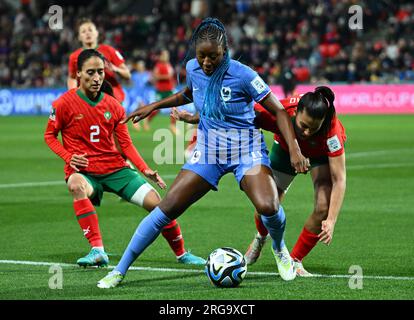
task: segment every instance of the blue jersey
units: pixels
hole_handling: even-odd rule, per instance
[[[150,84],[150,79],[151,75],[150,72],[146,71],[142,72],[134,71],[131,74],[131,80],[133,84],[132,87],[131,93],[132,98],[134,101],[138,98],[145,104],[147,104],[151,102],[149,96],[150,98],[150,91],[154,91]]]
[[[224,111],[225,121],[209,119],[202,116],[205,94],[209,83],[210,77],[205,74],[195,58],[187,62],[186,69],[187,73],[186,77],[187,81],[187,87],[192,91],[194,104],[197,110],[200,114],[200,121],[206,129],[215,128],[254,128],[254,122],[255,114],[253,106],[253,100],[259,102],[272,91],[268,86],[255,71],[243,64],[234,60],[230,60],[230,65],[224,77],[222,85],[221,94],[222,98],[226,104]]]
[[[204,101],[210,78],[201,68],[196,59],[192,59],[187,63],[186,70],[187,87],[192,91],[194,105],[200,116],[200,120],[197,135],[197,145],[192,156],[183,168],[195,172],[206,180],[216,189],[221,176],[229,172],[233,172],[239,182],[248,171],[259,164],[269,166],[267,151],[262,133],[254,125],[255,114],[253,101],[259,102],[271,92],[269,87],[254,70],[234,60],[230,60],[230,65],[224,76],[221,89],[221,96],[225,104],[223,109],[224,120],[214,119],[203,115]]]

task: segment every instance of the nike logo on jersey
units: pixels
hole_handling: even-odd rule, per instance
[[[74,117],[75,120],[79,120],[83,118],[85,116],[83,114],[79,114]]]

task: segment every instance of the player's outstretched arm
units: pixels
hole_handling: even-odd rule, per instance
[[[134,165],[141,173],[154,182],[162,189],[166,189],[166,184],[160,176],[157,171],[152,170],[145,161],[136,148],[132,142],[131,138],[129,134],[127,125],[120,122],[115,128],[115,135],[121,149],[124,154]]]
[[[309,159],[305,158],[302,154],[296,138],[291,120],[288,114],[279,100],[275,97],[273,93],[269,93],[260,103],[261,105],[267,109],[274,115],[276,116],[277,125],[284,137],[288,145],[289,149],[290,158],[292,167],[299,173],[303,173],[307,172],[310,166]]]
[[[186,87],[181,91],[175,94],[154,103],[141,107],[128,115],[121,123],[125,123],[132,119],[134,123],[146,118],[148,116],[154,111],[159,109],[168,108],[179,106],[192,102],[192,91]]]
[[[129,69],[125,63],[122,64],[118,66],[113,65],[115,64],[111,64],[112,70],[119,74],[122,78],[126,80],[130,80],[131,78],[131,73]]]
[[[322,222],[320,237],[319,241],[324,243],[328,245],[331,243],[333,235],[335,225],[342,205],[345,194],[346,186],[346,177],[345,158],[345,154],[335,157],[329,157],[329,166],[331,175],[332,187],[329,206],[328,215],[327,219]]]

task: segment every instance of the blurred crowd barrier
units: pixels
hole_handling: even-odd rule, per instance
[[[335,107],[338,114],[383,114],[414,113],[414,84],[330,84],[335,94]],[[65,92],[66,88],[52,89],[32,88],[34,89],[0,89],[0,116],[21,115],[45,115],[49,113],[51,108],[52,102]],[[136,94],[136,91],[131,88],[125,88],[126,96],[123,105],[127,113],[131,112],[137,108],[141,100],[141,96]],[[313,91],[316,85],[298,85],[295,90],[295,94],[302,94],[309,91]],[[283,98],[283,92],[281,86],[271,86],[272,90],[278,98]],[[149,102],[153,101],[154,93],[152,88],[144,95],[149,98]],[[195,110],[192,105],[186,107],[190,112]],[[168,110],[163,110],[163,113],[168,113]]]

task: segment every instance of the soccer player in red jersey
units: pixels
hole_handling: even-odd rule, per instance
[[[112,93],[111,87],[104,79],[104,58],[98,51],[91,49],[85,49],[80,54],[77,60],[77,76],[81,82],[79,88],[69,90],[52,103],[52,107],[44,138],[50,149],[65,161],[64,173],[68,188],[73,197],[73,205],[77,220],[92,248],[89,254],[79,259],[77,263],[82,266],[96,266],[107,265],[109,260],[105,252],[96,212],[94,205],[99,207],[104,191],[115,193],[127,201],[140,206],[149,211],[156,207],[161,200],[159,195],[151,185],[134,170],[130,168],[119,151],[115,148],[113,136],[116,136],[122,151],[145,176],[155,182],[161,188],[167,187],[157,172],[149,168],[134,146],[129,135],[127,126],[120,121],[125,118],[125,110],[117,100],[108,93]],[[181,232],[179,224],[174,220],[161,231],[175,253],[179,262],[189,264],[204,264],[204,259],[195,256],[185,250]],[[57,138],[60,131],[63,144]]]
[[[67,87],[70,89],[78,87],[77,76],[77,61],[80,53],[86,49],[95,49],[101,53],[105,58],[105,79],[112,85],[114,96],[121,104],[124,100],[125,94],[117,78],[117,74],[122,78],[126,80],[130,80],[131,76],[130,71],[126,65],[123,57],[119,52],[119,51],[109,45],[103,44],[98,44],[99,33],[94,23],[90,19],[84,18],[79,21],[77,30],[78,32],[78,38],[82,45],[82,47],[73,52],[69,57]]]
[[[346,173],[344,144],[346,140],[346,136],[344,127],[336,116],[334,104],[334,93],[327,87],[321,86],[316,88],[314,92],[309,92],[301,97],[287,98],[281,101],[287,112],[291,115],[300,149],[305,157],[309,158],[311,166],[310,171],[314,189],[314,207],[313,211],[306,221],[303,229],[291,253],[291,257],[294,258],[297,275],[302,276],[312,276],[303,267],[302,261],[315,246],[319,242],[329,245],[332,240],[334,229],[344,198],[346,187]],[[295,170],[291,167],[287,145],[276,125],[275,117],[259,105],[255,105],[256,123],[258,127],[275,133],[273,146],[270,154],[271,166],[278,189],[280,200],[284,197],[296,175]],[[268,233],[256,211],[255,220],[258,233],[245,254],[246,262],[251,265],[256,261],[267,238]]]
[[[174,93],[175,85],[174,69],[170,62],[170,56],[168,50],[162,50],[156,63],[153,69],[152,76],[152,81],[155,87],[156,91],[156,100],[158,101],[163,99],[173,94]],[[175,127],[176,122],[175,118],[171,116],[170,129],[174,134],[177,134],[176,125]],[[159,113],[158,109],[157,111],[151,113],[151,115],[146,119],[144,119],[144,123],[149,129],[149,122],[153,117]]]

